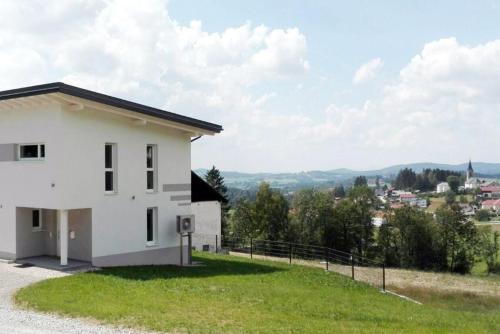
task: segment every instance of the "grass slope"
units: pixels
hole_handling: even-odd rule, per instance
[[[181,268],[169,266],[157,267],[111,268],[100,272],[80,274],[44,281],[20,290],[14,298],[18,304],[41,311],[54,312],[70,316],[91,317],[108,323],[168,332],[209,333],[323,333],[327,332],[344,333],[412,333],[489,333],[500,332],[500,303],[487,303],[485,307],[473,308],[465,300],[466,308],[459,303],[454,307],[440,299],[427,305],[420,306],[380,292],[365,284],[352,281],[346,277],[319,269],[236,257],[196,253],[196,260],[206,263],[205,267]]]

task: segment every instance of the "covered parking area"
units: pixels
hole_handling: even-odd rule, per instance
[[[16,207],[16,262],[21,263],[29,263],[42,266],[42,264],[50,265],[58,264],[62,267],[67,267],[73,260],[90,263],[92,260],[92,213],[91,209],[56,210],[52,209],[36,208]]]

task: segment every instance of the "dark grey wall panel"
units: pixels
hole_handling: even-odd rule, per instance
[[[17,155],[16,148],[17,148],[16,144],[0,144],[0,161],[13,161],[17,160]]]
[[[172,196],[170,197],[171,201],[180,201],[191,200],[191,195],[175,195],[177,196]]]
[[[191,184],[163,184],[163,192],[167,192],[186,191],[190,191],[191,189]]]

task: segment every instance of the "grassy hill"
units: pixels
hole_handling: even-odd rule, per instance
[[[344,276],[315,268],[227,256],[196,253],[195,260],[203,262],[206,266],[186,268],[179,268],[174,266],[113,268],[44,281],[20,290],[14,298],[19,305],[46,312],[53,312],[76,317],[89,317],[107,323],[166,332],[185,333],[413,333],[500,333],[500,301],[494,298],[467,298],[451,296],[426,296],[424,305],[418,305],[390,295],[382,293],[366,284],[355,282]]]

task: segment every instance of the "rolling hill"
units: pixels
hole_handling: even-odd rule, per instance
[[[288,173],[245,173],[233,171],[222,171],[227,186],[234,188],[245,189],[251,189],[256,187],[260,183],[265,181],[269,183],[274,187],[292,190],[308,186],[328,187],[340,183],[350,183],[354,177],[361,175],[368,177],[372,177],[379,176],[386,179],[393,178],[402,168],[410,168],[417,172],[427,168],[433,169],[437,168],[441,169],[465,172],[468,163],[458,164],[456,165],[425,162],[423,163],[417,163],[396,165],[376,170],[358,171],[344,168],[324,171],[316,170],[302,172]],[[473,166],[476,174],[487,177],[500,177],[500,163],[495,163],[473,162]],[[207,169],[198,169],[194,171],[200,175],[204,175]]]

